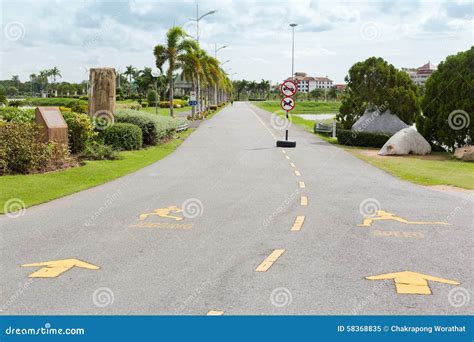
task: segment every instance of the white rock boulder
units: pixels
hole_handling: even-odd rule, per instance
[[[431,153],[431,148],[430,144],[426,141],[422,135],[418,133],[415,129],[411,128],[404,128],[392,136],[385,144],[378,153],[380,155],[405,155],[410,154],[423,155]]]
[[[468,161],[473,162],[474,160],[474,146],[468,146],[464,147],[458,148],[455,150],[454,156],[458,159],[465,161]]]

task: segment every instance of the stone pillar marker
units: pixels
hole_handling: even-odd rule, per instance
[[[68,127],[58,107],[37,107],[35,111],[35,119],[36,123],[40,126],[43,133],[43,141],[47,142],[50,141],[55,141],[59,143],[66,144],[68,143]]]
[[[89,90],[88,113],[92,117],[102,116],[106,113],[106,115],[113,115],[115,112],[116,88],[116,73],[114,68],[91,68],[90,71],[89,85],[90,84]]]

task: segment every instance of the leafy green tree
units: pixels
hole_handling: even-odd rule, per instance
[[[347,85],[337,117],[337,120],[342,124],[345,129],[350,129],[354,123],[364,112],[367,107],[381,108],[388,109],[408,125],[412,124],[417,116],[420,112],[420,104],[418,88],[411,80],[408,74],[399,70],[381,58],[371,57],[364,61],[356,63],[350,68],[349,73],[345,78]]]
[[[323,89],[316,88],[309,92],[309,95],[310,99],[315,100],[319,100],[324,99],[325,95],[325,93]]]
[[[19,92],[17,88],[13,86],[11,86],[7,88],[7,95],[12,96],[14,96],[18,94]]]
[[[425,95],[422,102],[422,113],[417,118],[417,127],[420,133],[430,142],[437,146],[444,146],[450,151],[459,146],[467,145],[472,143],[472,132],[474,117],[474,46],[469,49],[456,55],[448,56],[444,62],[440,63],[437,70],[428,78],[425,88]]]
[[[175,26],[169,29],[167,33],[167,40],[165,45],[156,45],[154,49],[154,55],[156,59],[156,66],[162,73],[165,62],[168,63],[167,75],[169,83],[169,88],[170,116],[174,117],[173,105],[174,85],[173,73],[177,70],[178,57],[185,53],[188,46],[192,44],[190,40],[186,38],[186,32],[180,27]]]

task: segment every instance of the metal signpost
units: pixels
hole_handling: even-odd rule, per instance
[[[293,110],[296,104],[294,99],[292,97],[297,91],[297,84],[290,80],[288,80],[283,82],[280,86],[280,90],[284,97],[281,100],[280,105],[282,109],[286,111],[286,119],[289,120],[289,111]],[[288,141],[288,126],[285,133],[285,140],[279,140],[275,143],[277,147],[296,147],[296,141]]]
[[[194,106],[198,105],[197,104],[197,102],[196,91],[192,91],[191,90],[190,95],[189,105]]]

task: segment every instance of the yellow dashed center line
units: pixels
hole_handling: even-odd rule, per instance
[[[294,169],[296,167],[294,163],[291,162],[290,164]]]
[[[291,229],[291,231],[300,231],[303,225],[305,218],[305,216],[297,216]]]
[[[207,314],[207,316],[222,316],[224,313],[224,311],[212,310],[210,310]]]
[[[286,151],[283,149],[281,150],[283,154],[286,154]]]
[[[290,160],[290,158],[287,154],[286,156],[286,159],[289,160]]]
[[[301,206],[307,206],[308,204],[308,200],[307,196],[301,196],[300,203]]]
[[[255,270],[257,272],[266,272],[279,258],[285,251],[285,249],[275,249]]]
[[[299,181],[299,187],[301,188],[305,188],[305,183],[303,181]]]
[[[300,175],[301,177],[301,173],[297,170],[295,170],[295,175],[299,177]]]

